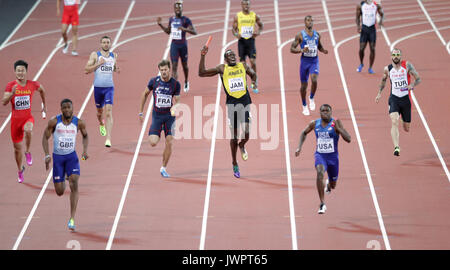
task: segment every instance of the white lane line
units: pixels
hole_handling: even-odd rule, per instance
[[[29,17],[39,4],[40,4],[41,0],[38,0],[31,8],[20,22],[10,34],[2,43],[0,46],[0,49],[1,51],[12,37],[20,28]]]
[[[417,2],[421,8],[435,32],[438,37],[441,41],[444,46],[446,46],[446,43],[444,39],[437,28],[427,11],[424,6],[421,0],[417,0]]]
[[[51,178],[52,178],[52,174],[53,170],[51,169],[46,180],[44,185],[41,190],[29,215],[12,249],[17,250],[22,240],[24,235],[27,230],[29,225],[40,202],[46,190]],[[124,21],[125,23],[127,18],[127,17],[131,11],[131,9],[134,5],[134,0],[131,3],[126,16],[125,15]],[[85,104],[89,98],[87,97],[82,107],[82,109],[77,116],[81,118],[81,116],[85,107]],[[124,25],[124,22],[118,32],[120,33],[120,32]],[[91,91],[88,95],[88,96],[91,95]]]
[[[449,182],[450,182],[450,174],[447,166],[438,146],[430,129],[423,113],[415,96],[414,91],[411,91],[411,97],[423,124],[432,144],[440,162],[445,172]],[[434,31],[432,30],[427,30],[403,37],[397,40],[392,44],[388,44],[390,47],[391,52],[396,46],[399,42],[403,41],[412,37],[428,33]],[[440,28],[438,29],[446,29],[450,28],[450,26]]]
[[[353,128],[354,128],[358,143],[367,178],[369,185],[374,205],[377,215],[380,228],[382,234],[386,249],[389,250],[391,249],[388,237],[386,231],[380,208],[378,202],[373,183],[370,171],[364,149],[359,131],[353,109],[351,100],[349,95],[348,88],[345,77],[338,50],[340,45],[342,44],[342,41],[336,45],[333,32],[331,24],[325,0],[322,0],[322,4],[326,18],[330,36],[334,47],[335,56],[339,71],[346,98],[348,104],[349,110],[352,120]]]
[[[210,195],[211,186],[213,163],[214,159],[215,145],[217,132],[218,120],[221,89],[221,80],[219,76],[217,86],[216,99],[213,130],[211,141],[210,156],[208,170],[207,184],[205,198],[201,232],[200,243],[199,249],[203,251],[205,247],[206,231],[208,214]],[[224,24],[222,44],[221,57],[220,63],[224,62],[224,51],[226,47],[228,28],[229,15],[230,11],[230,0],[226,0],[226,4]]]
[[[282,105],[283,127],[285,149],[286,167],[288,187],[289,206],[290,218],[292,245],[292,250],[298,250],[297,236],[297,232],[295,220],[295,215],[293,193],[292,182],[291,165],[290,160],[289,141],[288,137],[286,99],[285,94],[284,75],[282,55],[282,50],[280,32],[279,12],[278,7],[278,0],[274,0],[274,8],[276,24],[276,33],[278,52],[278,57],[279,75],[280,81],[281,101]]]
[[[380,28],[385,39],[389,44],[390,42],[389,38],[387,34],[384,26],[380,26]],[[377,17],[378,23],[381,19],[381,16],[377,13]],[[379,0],[379,4],[381,5],[381,3],[382,5],[381,0]]]

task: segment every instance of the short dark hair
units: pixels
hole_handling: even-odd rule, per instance
[[[28,67],[28,63],[26,61],[22,60],[17,60],[14,64],[14,70],[16,70],[16,67],[19,66],[24,66],[27,71]]]
[[[329,104],[322,104],[320,108],[321,109],[323,107],[328,107],[330,110],[331,112],[332,108]]]
[[[61,108],[64,103],[69,103],[73,105],[72,101],[70,99],[66,98],[62,100],[60,104]]]
[[[226,58],[226,54],[231,51],[232,52],[234,53],[232,49],[227,49],[224,53],[224,58]]]
[[[100,40],[101,43],[103,39],[109,39],[111,42],[111,38],[108,36],[107,35],[103,36]]]
[[[170,61],[166,59],[164,59],[162,60],[158,63],[158,68],[162,67],[163,66],[168,66],[170,70]]]
[[[310,15],[306,15],[308,16],[305,16],[304,20],[306,23],[307,18],[311,18],[312,20],[312,16]]]

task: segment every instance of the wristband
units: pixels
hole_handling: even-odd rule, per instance
[[[139,112],[139,116],[143,116],[143,115],[142,111],[140,114]]]
[[[51,157],[50,155],[46,155],[44,158],[44,160]]]

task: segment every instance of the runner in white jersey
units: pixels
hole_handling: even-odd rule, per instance
[[[75,150],[76,142],[76,136],[79,130],[83,137],[83,149],[82,160],[88,159],[87,151],[88,145],[88,135],[84,121],[74,116],[73,111],[72,101],[68,99],[61,100],[61,114],[49,120],[48,125],[43,134],[42,143],[45,155],[45,162],[47,171],[52,158],[49,153],[49,147],[48,140],[53,134],[53,180],[56,193],[59,196],[63,196],[65,189],[65,178],[67,175],[71,190],[70,199],[70,218],[68,224],[69,230],[75,230],[75,224],[74,219],[79,196],[78,189],[78,181],[80,174],[80,167],[78,157]]]
[[[403,127],[406,132],[409,132],[411,119],[411,103],[409,94],[412,89],[421,82],[421,80],[417,72],[411,62],[402,59],[401,50],[396,48],[392,50],[392,63],[384,68],[384,72],[379,91],[375,100],[378,103],[387,80],[389,77],[391,84],[391,91],[389,99],[389,112],[392,124],[391,131],[392,140],[394,145],[394,155],[400,156],[399,137],[399,132],[398,127],[400,114],[402,117],[403,123]],[[411,74],[414,78],[414,82],[411,82],[410,78]]]
[[[370,59],[368,72],[371,74],[375,73],[372,68],[374,63],[375,57],[376,31],[376,19],[377,11],[380,15],[380,26],[383,26],[384,14],[381,5],[372,0],[366,0],[357,5],[356,12],[356,21],[358,33],[360,33],[360,45],[359,52],[360,64],[358,68],[357,67],[357,72],[361,72],[363,67],[364,52],[368,41],[369,42],[370,48]],[[362,19],[362,26],[361,23],[361,17]]]
[[[88,74],[95,71],[94,82],[94,98],[97,109],[97,116],[99,123],[100,135],[106,136],[105,147],[111,147],[111,135],[113,123],[112,111],[114,95],[113,73],[117,71],[117,72],[121,73],[117,65],[117,53],[110,52],[111,44],[111,38],[107,36],[103,36],[101,39],[101,50],[92,52],[85,68],[85,73]]]

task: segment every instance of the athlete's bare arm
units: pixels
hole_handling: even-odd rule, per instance
[[[79,119],[78,122],[78,128],[83,138],[83,149],[82,158],[86,161],[89,157],[87,153],[88,147],[88,135],[85,123],[82,119]]]
[[[295,152],[295,156],[298,157],[301,151],[302,146],[305,140],[306,140],[307,134],[308,134],[314,129],[315,125],[315,120],[312,120],[301,133],[298,147]]]
[[[165,33],[169,34],[171,33],[170,26],[169,24],[168,27],[165,27],[161,24],[162,18],[160,17],[157,18],[157,23]]]
[[[321,36],[322,35],[318,34],[319,35],[318,44],[318,50],[323,53],[326,54],[328,54],[328,50],[324,49],[321,42]]]
[[[382,26],[383,26],[384,18],[384,13],[382,8],[380,4],[378,2],[377,4],[377,12],[379,13],[380,17],[379,25]]]
[[[92,52],[90,55],[89,59],[85,67],[85,74],[88,74],[95,71],[98,67],[105,63],[104,59],[102,57],[97,63],[97,54],[96,52]]]
[[[114,53],[115,60],[114,67],[114,72],[120,73],[120,69],[118,65],[117,64],[117,57],[118,57],[117,53]]]
[[[302,42],[302,36],[300,31],[295,37],[295,38],[291,45],[290,52],[296,54],[303,53],[303,51],[299,46]]]
[[[233,35],[239,39],[241,38],[240,33],[239,35],[238,23],[238,19],[237,14],[234,18],[232,27],[232,31]]]
[[[42,84],[41,84],[37,91],[39,91],[39,92],[42,102],[43,105],[42,112],[45,112],[46,114],[47,110],[46,103],[45,90]]]
[[[409,90],[411,90],[416,86],[421,83],[421,79],[415,68],[411,62],[407,61],[406,65],[407,67],[408,73],[414,77],[414,81],[411,85],[411,82],[408,86]]]
[[[360,33],[361,31],[361,4],[358,4],[356,8],[356,18],[357,32]]]
[[[344,140],[348,143],[352,142],[351,141],[351,137],[350,135],[343,126],[342,122],[338,119],[337,119],[333,122],[335,122],[335,129],[337,132],[337,133],[341,135]]]
[[[48,121],[48,124],[44,131],[42,139],[42,144],[45,156],[45,162],[46,170],[50,169],[49,168],[49,165],[51,161],[51,157],[49,153],[49,148],[48,139],[50,138],[54,131],[57,123],[57,119],[58,118],[54,117]]]
[[[141,99],[139,113],[139,117],[142,124],[143,121],[143,116],[144,106],[148,97],[151,91],[147,86],[143,92],[141,96]]]
[[[56,1],[56,5],[57,17],[61,16],[60,15],[60,2],[63,0],[58,0]]]
[[[12,91],[10,92],[4,92],[4,97],[3,95],[2,101],[3,105],[7,105],[9,103],[16,91],[17,84],[16,84],[12,87]]]
[[[256,24],[258,25],[258,29],[254,32],[252,37],[255,38],[255,37],[260,35],[263,30],[264,26],[264,25],[259,15],[256,15]]]
[[[208,47],[204,46],[203,47],[201,51],[201,56],[200,60],[199,67],[198,75],[201,77],[210,77],[214,76],[218,74],[223,74],[224,66],[223,64],[220,64],[215,67],[216,68],[206,69],[205,66],[205,57],[208,51]]]
[[[380,98],[381,98],[381,93],[383,90],[386,84],[386,82],[389,76],[389,71],[387,65],[384,69],[383,76],[380,84],[378,93],[375,100],[376,102],[377,103],[378,103]]]

